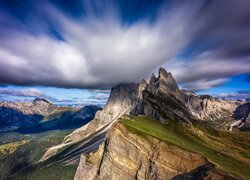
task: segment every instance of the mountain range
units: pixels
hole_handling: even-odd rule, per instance
[[[100,107],[91,105],[90,106],[86,106],[80,109],[71,107],[61,106],[56,106],[47,100],[42,98],[37,98],[32,102],[0,102],[0,132],[15,131],[25,133],[35,133],[42,132],[55,129],[70,129],[79,127],[87,123],[92,120],[96,112],[101,109]]]
[[[250,175],[250,139],[249,135],[250,119],[250,102],[221,99],[207,95],[200,95],[184,90],[180,90],[172,74],[160,67],[157,77],[153,73],[149,81],[143,80],[139,83],[120,84],[112,88],[108,101],[102,110],[96,111],[95,115],[81,127],[66,135],[60,142],[45,150],[38,160],[22,167],[12,175],[13,178],[20,177],[24,179],[55,179],[73,178],[77,180],[112,179],[132,179],[189,179],[248,179]],[[31,108],[25,109],[26,105],[19,105],[13,109],[22,111],[24,115],[29,114],[32,108],[32,115],[44,116],[38,122],[47,122],[52,112],[57,112],[59,107],[55,107],[45,100],[38,99],[31,103]],[[66,123],[68,128],[74,119],[87,110],[81,109],[70,109],[73,111],[59,127],[64,127]],[[36,121],[25,121],[13,120],[15,126],[35,127]],[[58,173],[57,169],[64,169],[63,174]],[[6,124],[4,128],[10,129],[12,125]],[[8,105],[0,105],[5,108]],[[14,104],[8,106],[13,108]]]

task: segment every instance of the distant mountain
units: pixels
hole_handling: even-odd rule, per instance
[[[250,131],[250,102],[248,102],[244,104],[237,107],[234,112],[233,117],[235,121],[236,119],[236,122],[231,125],[231,131],[233,128],[237,128],[243,131]]]
[[[4,102],[0,103],[0,132],[12,131],[14,130],[18,132],[25,133],[34,133],[43,132],[48,130],[77,128],[87,123],[92,120],[96,112],[102,108],[95,106],[86,106],[80,109],[78,108],[66,107],[56,106],[52,104],[52,103],[45,99],[40,98],[36,98],[33,102],[18,102],[14,103],[8,102]]]
[[[34,104],[38,104],[42,103],[49,104],[53,104],[47,100],[43,98],[35,98],[33,101]]]

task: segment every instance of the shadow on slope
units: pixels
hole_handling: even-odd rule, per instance
[[[14,131],[19,133],[26,134],[31,134],[40,133],[52,130],[56,130],[75,129],[84,125],[91,121],[94,117],[96,112],[101,109],[99,106],[86,106],[77,111],[73,111],[72,109],[64,110],[45,116],[34,114],[31,115],[22,113],[22,112],[6,107],[0,107],[0,132]]]
[[[28,115],[14,109],[7,107],[1,106],[0,109],[0,132],[4,132],[14,130],[20,127],[27,126],[31,126],[38,123],[44,118],[42,117],[44,116],[35,114],[29,115]]]

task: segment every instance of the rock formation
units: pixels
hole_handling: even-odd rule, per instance
[[[80,162],[75,176],[75,180],[107,180],[112,179],[116,180],[118,179],[127,180],[142,179],[140,180],[149,179],[170,179],[174,177],[177,179],[176,175],[188,172],[201,179],[209,174],[212,177],[220,177],[219,173],[210,171],[214,168],[214,165],[208,162],[205,157],[195,153],[187,151],[170,144],[168,144],[153,137],[149,136],[144,137],[130,131],[121,123],[117,122],[108,132],[105,142],[100,146],[98,151],[85,156],[81,156]],[[203,168],[208,165],[207,169]]]
[[[121,116],[126,114],[138,116],[145,115],[166,124],[176,121],[186,123],[189,127],[192,120],[215,122],[220,125],[228,127],[232,119],[231,117],[235,108],[243,103],[236,101],[222,100],[210,96],[198,95],[180,90],[176,82],[170,73],[166,72],[163,68],[160,67],[158,77],[153,74],[149,82],[142,80],[140,84],[123,84],[115,86],[112,90],[108,101],[103,110],[98,112],[93,120],[86,125],[76,130],[65,138],[62,143],[49,149],[40,161],[44,161],[53,156],[62,148],[67,147],[80,142],[85,146],[96,137],[109,131],[104,142],[100,147],[98,151],[82,157],[76,174],[75,179],[121,179],[121,176],[126,179],[164,179],[184,173],[182,177],[196,174],[201,171],[194,169],[198,167],[205,168],[206,159],[198,154],[188,152],[160,141],[152,137],[146,138],[142,138],[128,131],[117,121]],[[214,127],[214,122],[210,124]]]
[[[244,104],[237,107],[234,112],[233,115],[233,119],[234,117],[235,122],[231,124],[230,129],[230,131],[232,131],[234,127],[235,128],[243,130],[249,130],[250,124],[250,103],[248,102]]]
[[[124,114],[129,114],[135,105],[136,101],[138,85],[133,83],[129,84],[123,84],[119,85],[114,88],[112,88],[111,93],[106,105],[104,106],[103,110],[97,112],[94,119],[89,123],[82,127],[77,129],[72,133],[64,138],[62,143],[49,149],[39,161],[44,161],[54,155],[62,148],[69,145],[74,144],[80,141],[85,141],[86,143],[90,141],[96,137],[106,132],[112,125],[116,120]]]

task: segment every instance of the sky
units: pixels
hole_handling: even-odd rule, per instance
[[[101,105],[105,104],[111,88],[117,84],[129,82],[139,82],[143,78],[147,79],[161,67],[172,73],[181,88],[190,90],[201,94],[205,93],[220,97],[240,99],[250,97],[250,0],[244,0],[148,0],[21,0],[0,0],[0,101],[18,101],[31,100],[37,97],[44,97],[59,105],[77,105],[96,104]]]

